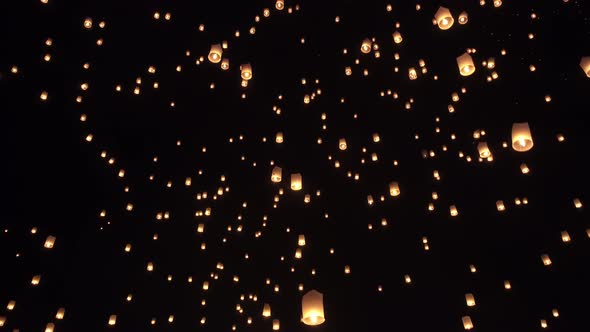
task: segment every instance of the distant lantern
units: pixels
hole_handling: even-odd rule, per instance
[[[479,154],[480,157],[485,159],[491,156],[491,152],[488,147],[486,142],[480,142],[477,147]]]
[[[474,326],[470,317],[469,316],[465,316],[463,317],[462,318],[462,322],[465,330],[469,330],[473,329]]]
[[[302,189],[302,177],[300,173],[294,173],[296,174],[291,174],[291,189],[295,191],[298,191]]]
[[[465,53],[460,56],[456,58],[457,64],[461,75],[464,76],[469,76],[475,72],[475,66],[472,57],[467,53]]]
[[[47,332],[54,332],[55,324],[53,323],[48,323],[46,326],[46,327],[44,331]]]
[[[467,23],[468,21],[468,13],[464,11],[461,13],[460,14],[458,20],[459,24],[461,24],[462,25]]]
[[[324,313],[323,298],[323,294],[315,290],[311,290],[305,294],[302,299],[302,322],[307,325],[311,325],[313,326],[322,324],[325,320]]]
[[[469,293],[468,292],[465,296],[467,306],[471,307],[476,305],[475,300],[473,294]]]
[[[458,215],[458,211],[455,205],[451,205],[449,209],[450,209],[450,214],[453,218],[454,217]]]
[[[567,243],[571,242],[571,238],[568,232],[566,231],[562,231],[561,234],[562,242]]]
[[[435,14],[435,19],[438,26],[441,30],[447,30],[452,27],[454,23],[454,19],[449,9],[441,6]]]
[[[365,38],[362,43],[361,48],[361,52],[366,54],[370,52],[372,48],[372,43],[370,39],[366,38]]]
[[[241,72],[241,78],[246,81],[250,80],[251,79],[253,75],[251,66],[248,62],[247,64],[243,64],[240,66]]]
[[[275,183],[281,182],[282,178],[282,170],[280,167],[276,166],[275,166],[272,171],[271,177],[271,181]]]
[[[109,326],[113,326],[116,325],[116,321],[117,317],[116,315],[110,315],[109,319],[108,320],[108,324]]]
[[[574,198],[573,201],[575,208],[579,209],[583,207],[583,205],[580,199],[578,198]]]
[[[586,76],[590,78],[590,56],[585,56],[587,57],[582,57],[580,62],[580,66],[583,70],[586,75]]]
[[[400,32],[399,31],[395,31],[392,36],[393,36],[394,43],[398,44],[402,42],[403,40],[403,38]]]
[[[505,206],[503,201],[502,200],[498,200],[497,202],[496,200],[496,206],[497,210],[501,212],[504,211],[505,211]]]
[[[270,304],[266,303],[265,303],[263,307],[262,317],[270,317],[271,315],[271,309]]]
[[[229,59],[223,59],[221,63],[221,69],[224,70],[228,70],[229,68]]]
[[[273,319],[272,327],[272,331],[273,330],[275,331],[280,330],[280,321],[277,319]]]
[[[529,150],[534,146],[533,141],[528,123],[524,122],[525,123],[514,123],[512,127],[512,148],[516,151],[521,152],[525,152]]]
[[[373,142],[376,143],[380,142],[380,137],[378,133],[374,133],[373,136]]]
[[[494,7],[498,8],[498,7],[502,6],[502,0],[494,0],[493,3]]]
[[[282,134],[282,132],[278,132],[276,135],[275,141],[280,144],[284,142],[283,132]]]
[[[209,289],[209,283],[208,281],[204,281],[202,287],[202,289],[206,291],[207,290]]]
[[[48,236],[45,241],[44,246],[44,247],[48,249],[52,249],[54,246],[56,239],[54,236]]]
[[[400,193],[399,183],[394,181],[389,184],[389,191],[391,196],[399,196],[401,192]]]
[[[348,67],[345,67],[345,74],[346,76],[350,76],[352,74],[352,70],[350,66],[346,66]]]
[[[523,174],[527,174],[531,171],[530,170],[526,164],[524,163],[523,162],[520,166],[521,171]]]
[[[413,67],[412,67],[408,69],[408,76],[410,80],[416,80],[417,78],[417,72],[415,68]]]
[[[62,320],[64,318],[65,314],[65,308],[61,307],[63,308],[59,308],[55,316],[56,319],[58,320]]]
[[[306,244],[306,240],[304,235],[302,234],[301,233],[298,237],[298,246],[305,246]]]
[[[284,8],[284,0],[276,0],[275,4],[275,8],[278,10],[283,10]]]
[[[552,264],[552,262],[548,255],[546,254],[545,254],[541,255],[541,257],[542,261],[545,266],[548,266]]]
[[[341,138],[340,140],[339,138],[339,149],[343,151],[347,149],[347,145],[346,140],[345,138]]]
[[[208,56],[208,60],[213,63],[219,63],[222,59],[222,54],[223,52],[221,44],[215,44],[211,46]]]
[[[300,248],[297,248],[295,254],[294,258],[295,257],[297,259],[301,259],[302,257],[302,252]]]

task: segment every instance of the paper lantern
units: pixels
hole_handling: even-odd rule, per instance
[[[65,308],[59,308],[55,316],[56,319],[58,320],[62,320],[64,318],[65,314]]]
[[[276,331],[280,329],[280,321],[277,319],[273,319],[272,328],[272,330]]]
[[[475,72],[475,66],[472,58],[469,53],[465,53],[460,56],[456,58],[457,63],[461,76],[469,76]]]
[[[302,252],[300,248],[297,248],[295,254],[295,258],[297,259],[301,259],[302,257]]]
[[[573,201],[575,208],[579,209],[582,208],[583,205],[580,199],[578,198],[574,198]]]
[[[468,292],[465,296],[467,306],[472,307],[476,305],[475,300],[473,294],[469,293]]]
[[[224,59],[221,61],[221,65],[220,65],[222,70],[228,70],[229,68],[229,59]]]
[[[491,156],[491,152],[488,147],[486,142],[480,142],[477,147],[479,154],[480,157],[485,159]]]
[[[280,144],[284,142],[283,132],[282,134],[282,132],[278,132],[275,139],[276,143]]]
[[[398,44],[402,42],[403,40],[403,38],[400,32],[399,31],[395,31],[392,35],[393,37],[394,43]]]
[[[458,20],[459,24],[461,24],[462,25],[467,23],[468,21],[468,13],[464,11],[460,13]]]
[[[341,138],[340,140],[339,138],[339,149],[343,151],[347,149],[347,144],[345,138]]]
[[[302,177],[300,173],[294,173],[296,174],[291,174],[291,189],[295,191],[298,191],[302,189]]]
[[[148,272],[152,272],[154,270],[154,266],[152,262],[148,262],[148,263],[146,268]]]
[[[458,215],[458,211],[455,205],[451,205],[450,208],[450,214],[453,218],[454,217]]]
[[[205,227],[203,223],[199,223],[197,228],[197,232],[199,233],[203,233],[204,231],[204,227]]]
[[[520,152],[525,152],[531,149],[534,145],[530,129],[528,123],[524,122],[525,123],[514,123],[512,127],[512,147],[515,151]]]
[[[251,65],[248,63],[240,66],[241,74],[241,78],[245,81],[247,81],[251,79],[253,75]]]
[[[57,239],[53,236],[48,236],[45,241],[44,246],[45,248],[49,249],[53,248],[56,240]]]
[[[571,240],[571,238],[568,232],[566,231],[562,231],[561,234],[562,242],[567,243],[569,243]]]
[[[108,320],[108,324],[109,326],[113,326],[116,325],[116,321],[117,317],[116,315],[110,315],[109,319]]]
[[[531,171],[530,170],[526,164],[524,163],[523,162],[520,166],[520,169],[523,174],[527,174]]]
[[[580,62],[580,66],[583,70],[586,75],[586,76],[590,78],[590,56],[585,56],[587,57],[582,57]]]
[[[16,303],[16,301],[12,300],[10,301],[9,301],[6,307],[6,308],[8,311],[12,311],[15,307]]]
[[[389,191],[391,196],[399,196],[401,192],[400,193],[399,183],[394,181],[389,184]]]
[[[510,281],[506,280],[505,282],[504,280],[504,288],[507,290],[511,289],[511,285]]]
[[[272,171],[271,176],[271,181],[275,183],[281,182],[282,180],[282,170],[280,167],[276,166],[275,166]]]
[[[372,43],[370,39],[366,38],[365,38],[362,43],[361,48],[361,52],[366,54],[370,52],[372,47]]]
[[[35,286],[39,284],[41,279],[41,276],[40,275],[36,275],[32,278],[31,283],[34,287]]]
[[[270,317],[271,315],[271,309],[270,304],[266,303],[265,303],[263,307],[262,317]]]
[[[298,238],[298,246],[305,246],[306,244],[305,236],[302,234],[300,234]]]
[[[376,143],[380,142],[380,137],[378,133],[374,133],[372,137],[373,138],[373,142]]]
[[[540,322],[541,327],[543,328],[547,328],[548,326],[547,321],[545,319],[541,319]]]
[[[435,14],[435,20],[438,26],[441,30],[447,30],[452,27],[454,23],[454,19],[449,9],[441,6]]]
[[[498,200],[497,202],[496,200],[496,206],[498,211],[500,211],[500,212],[505,210],[505,206],[503,201],[502,200]]]
[[[3,327],[5,325],[6,321],[6,317],[4,316],[0,316],[0,327]]]
[[[222,54],[223,52],[221,44],[215,44],[211,46],[208,56],[208,60],[213,63],[219,63],[222,59]]]
[[[546,254],[545,254],[541,255],[541,257],[542,261],[545,266],[548,266],[552,264],[552,262],[548,255]]]
[[[55,327],[54,323],[48,323],[46,326],[46,327],[44,331],[47,332],[54,332]]]
[[[413,67],[412,67],[408,69],[408,76],[410,80],[416,80],[417,78],[417,73],[415,68]]]
[[[465,330],[468,330],[473,329],[474,326],[470,317],[469,316],[465,316],[461,318],[463,319],[462,320],[463,324]]]
[[[502,6],[502,0],[494,0],[493,3],[494,7],[498,8],[498,7]]]
[[[302,297],[302,321],[304,324],[313,326],[322,324],[325,320],[324,313],[323,298],[323,294],[315,290],[311,290]]]
[[[284,0],[276,0],[275,4],[275,8],[278,10],[283,10],[284,8]]]

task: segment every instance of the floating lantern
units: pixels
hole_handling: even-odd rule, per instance
[[[498,211],[503,212],[501,211],[505,211],[505,206],[503,201],[502,200],[498,200],[497,202],[496,200],[496,206]]]
[[[460,56],[456,58],[457,63],[461,76],[469,76],[475,72],[475,66],[472,57],[467,53],[465,53]]]
[[[467,23],[468,21],[468,13],[464,11],[460,13],[458,20],[459,24],[461,24],[462,25]]]
[[[454,20],[451,13],[449,9],[441,6],[435,14],[435,20],[438,26],[441,30],[447,30],[452,27],[453,23],[454,25]]]
[[[531,171],[530,170],[526,164],[524,163],[523,162],[520,166],[520,171],[521,169],[522,174],[527,174]]]
[[[276,331],[280,329],[280,321],[277,319],[273,319],[272,330]]]
[[[284,0],[276,0],[275,4],[275,8],[278,10],[283,10],[284,8]]]
[[[340,140],[339,138],[339,149],[343,151],[347,149],[347,145],[346,140],[345,138],[341,138]]]
[[[585,56],[587,57],[582,57],[580,62],[580,66],[583,70],[586,75],[586,76],[590,78],[590,56]]]
[[[250,80],[251,79],[253,75],[251,65],[248,63],[240,66],[241,74],[241,78],[246,81]]]
[[[412,67],[408,69],[408,76],[410,80],[416,80],[417,78],[417,73],[415,68],[413,67]]]
[[[392,35],[393,37],[394,43],[398,44],[402,42],[403,40],[403,38],[400,32],[399,31],[395,31]]]
[[[465,295],[466,302],[467,306],[472,307],[476,305],[475,300],[473,294],[469,293]]]
[[[208,56],[208,60],[213,63],[218,63],[222,60],[222,56],[223,50],[221,44],[215,44],[211,46]]]
[[[271,176],[271,181],[275,183],[281,182],[282,180],[282,170],[280,167],[276,166],[275,166],[272,171]]]
[[[575,208],[579,209],[582,208],[583,205],[580,199],[578,198],[574,198],[573,201]]]
[[[451,205],[450,208],[450,214],[453,218],[454,217],[458,215],[458,211],[455,205]]]
[[[296,174],[291,174],[291,189],[295,191],[298,191],[302,189],[302,177],[300,173],[294,173]]]
[[[305,246],[306,244],[306,240],[304,235],[302,234],[301,233],[298,237],[298,246]]]
[[[394,196],[399,196],[401,192],[400,191],[399,185],[398,182],[394,182],[396,181],[389,183],[389,187],[390,195],[396,197]]]
[[[485,159],[491,156],[491,152],[488,147],[486,142],[480,142],[477,147],[479,154],[480,157]]]
[[[548,255],[546,254],[545,254],[541,255],[541,257],[542,261],[545,266],[548,266],[552,264],[552,262]]]
[[[470,317],[469,316],[465,316],[463,317],[462,318],[462,322],[465,330],[468,330],[473,329],[474,326]]]
[[[108,320],[108,324],[109,326],[113,326],[116,325],[116,321],[117,317],[116,315],[110,315],[109,319]]]
[[[498,8],[498,7],[502,6],[502,0],[494,0],[493,3],[494,7]]]
[[[263,307],[262,317],[270,317],[271,315],[271,309],[270,304],[266,303],[265,303]]]
[[[276,143],[280,144],[284,142],[283,132],[282,134],[282,132],[278,132],[275,139]]]
[[[323,298],[323,294],[315,290],[311,290],[302,297],[302,321],[304,324],[313,326],[322,324],[325,320],[324,313]]]
[[[44,246],[44,247],[48,249],[52,249],[54,246],[56,239],[54,236],[48,236],[45,241]]]
[[[525,152],[531,149],[534,145],[530,130],[528,123],[524,122],[525,123],[514,123],[512,127],[512,146],[515,151],[521,152]]]
[[[361,52],[366,54],[370,52],[372,48],[372,43],[370,39],[366,38],[365,38],[362,43],[361,48]]]
[[[571,238],[568,232],[566,231],[562,231],[561,234],[562,242],[567,243],[571,242]]]

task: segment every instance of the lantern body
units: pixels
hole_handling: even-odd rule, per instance
[[[409,68],[408,72],[408,76],[410,80],[416,80],[417,78],[417,73],[415,68],[414,67],[410,67],[412,68]]]
[[[580,62],[580,66],[583,70],[586,75],[586,76],[590,78],[590,56],[586,56],[588,57],[582,57]]]
[[[400,32],[399,31],[395,31],[392,36],[393,36],[394,43],[398,44],[402,42],[403,40],[403,38]]]
[[[229,68],[229,59],[223,59],[221,63],[221,69],[224,70],[228,70]]]
[[[462,25],[467,23],[468,21],[468,13],[464,11],[459,16],[458,22]]]
[[[45,248],[50,249],[54,247],[55,242],[56,238],[53,236],[48,236],[45,241],[44,246]]]
[[[392,196],[399,196],[401,192],[400,193],[399,183],[394,181],[389,184],[389,189],[391,197]]]
[[[458,215],[458,211],[455,205],[451,205],[450,208],[450,214],[453,218],[454,217]]]
[[[282,134],[282,132],[278,132],[275,139],[276,143],[280,144],[284,142],[283,132]]]
[[[502,200],[498,200],[496,203],[497,210],[500,211],[500,212],[505,210],[505,206],[503,201]]]
[[[441,6],[435,14],[435,19],[438,26],[441,30],[447,30],[452,27],[454,23],[454,19],[449,9]]]
[[[302,233],[300,236],[299,234],[298,241],[298,246],[305,246],[306,244],[305,236]]]
[[[245,81],[247,81],[251,79],[253,75],[251,65],[248,63],[240,66],[241,70],[241,78]]]
[[[271,177],[271,181],[275,183],[281,182],[282,180],[282,170],[280,167],[276,166],[275,166],[272,171]]]
[[[461,75],[464,76],[469,76],[475,72],[475,66],[472,57],[467,53],[465,53],[460,56],[456,58],[458,67]]]
[[[222,52],[223,54],[222,46],[219,44],[214,44],[213,46],[212,44],[210,51],[208,55],[208,60],[213,63],[219,63],[222,59]]]
[[[466,303],[469,307],[475,306],[475,300],[473,294],[469,293],[465,295]]]
[[[294,173],[296,174],[291,174],[291,189],[295,191],[298,191],[302,189],[302,177],[300,173]]]
[[[265,317],[270,317],[271,315],[271,309],[270,304],[266,303],[265,303],[263,307],[263,311],[262,316]]]
[[[372,43],[370,39],[366,38],[365,38],[362,43],[361,48],[361,52],[366,54],[370,52],[372,47]]]
[[[302,299],[302,322],[307,325],[319,325],[325,322],[323,300],[323,294],[315,290],[311,290],[305,294]]]
[[[343,151],[347,149],[347,145],[346,140],[345,138],[341,138],[340,140],[339,138],[339,149]]]
[[[108,325],[113,326],[117,323],[116,322],[117,316],[116,315],[112,315],[109,317],[108,324]]]
[[[280,321],[278,319],[274,319],[273,322],[272,326],[272,330],[276,331],[280,329]]]
[[[482,158],[487,158],[491,156],[491,153],[488,147],[486,142],[480,142],[477,147],[478,148],[479,156]]]
[[[521,152],[525,152],[531,149],[534,145],[530,130],[528,123],[514,123],[512,127],[512,146],[515,151]]]
[[[277,0],[275,3],[275,8],[278,10],[283,10],[284,8],[284,0]]]
[[[469,316],[465,316],[461,318],[463,319],[462,320],[465,331],[466,330],[474,329],[472,328],[474,327],[470,317]]]

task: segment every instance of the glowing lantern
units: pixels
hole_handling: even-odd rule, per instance
[[[458,21],[460,25],[466,24],[468,21],[468,13],[464,11],[459,15]]]
[[[380,137],[378,133],[374,133],[372,139],[373,137],[373,142],[376,143],[380,142]]]
[[[580,199],[578,198],[576,198],[573,200],[575,208],[579,209],[582,208],[583,205]]]
[[[472,57],[467,53],[465,53],[460,56],[456,58],[457,63],[461,76],[469,76],[475,72],[475,66]]]
[[[504,280],[504,288],[507,290],[511,289],[511,285],[510,281],[506,280],[505,282]]]
[[[41,276],[40,275],[36,275],[32,278],[31,283],[34,287],[35,286],[39,284],[41,279]]]
[[[10,301],[9,301],[6,307],[8,311],[12,311],[14,308],[16,304],[16,301],[12,300]]]
[[[282,132],[278,132],[275,139],[276,143],[280,144],[284,142],[283,132],[282,134]]]
[[[263,307],[263,311],[262,316],[265,317],[270,317],[271,315],[271,309],[270,304],[266,303],[265,303]]]
[[[275,8],[278,10],[283,10],[284,8],[284,0],[277,0],[275,3]]]
[[[527,174],[531,171],[530,170],[526,164],[524,163],[523,162],[520,166],[521,171],[523,174]]]
[[[300,173],[294,173],[296,174],[291,174],[291,189],[295,191],[298,191],[302,189],[302,177]]]
[[[521,152],[525,152],[531,149],[534,145],[528,123],[524,122],[525,123],[514,123],[512,127],[512,148],[516,151]]]
[[[408,76],[410,80],[416,80],[417,78],[417,73],[415,68],[413,67],[412,67],[408,69]]]
[[[202,287],[202,289],[206,291],[207,290],[209,289],[209,283],[208,281],[204,281]]]
[[[479,154],[480,157],[485,159],[491,156],[491,153],[488,147],[486,142],[480,142],[477,147]]]
[[[343,151],[347,149],[347,144],[345,138],[341,138],[340,140],[339,138],[339,149]]]
[[[435,14],[435,20],[438,26],[441,30],[447,30],[452,27],[453,23],[454,25],[454,20],[451,13],[449,9],[441,6]]]
[[[403,38],[400,32],[399,31],[395,31],[392,36],[395,43],[398,44],[402,42],[403,40]]]
[[[6,321],[6,317],[4,316],[0,316],[0,327],[3,327],[5,325]]]
[[[590,56],[585,56],[587,57],[582,57],[580,62],[580,66],[583,70],[586,75],[586,76],[590,78]]]
[[[221,62],[221,69],[224,70],[228,70],[229,68],[229,59],[223,59]]]
[[[473,329],[474,326],[470,317],[469,316],[465,316],[463,317],[462,318],[462,322],[465,330],[468,330]]]
[[[222,59],[222,55],[223,51],[221,45],[219,44],[215,44],[211,46],[210,51],[208,55],[208,60],[213,63],[219,63]]]
[[[306,244],[305,236],[302,234],[300,234],[298,238],[298,246],[305,246]]]
[[[203,223],[199,223],[197,228],[197,232],[199,233],[203,233],[204,231],[204,225]]]
[[[62,320],[64,318],[65,314],[65,308],[59,308],[55,316],[56,319],[58,320]]]
[[[493,3],[494,7],[498,8],[499,7],[502,5],[502,0],[494,0]]]
[[[497,210],[500,211],[500,212],[505,210],[505,206],[503,201],[502,200],[498,200],[496,203]]]
[[[109,326],[113,326],[116,325],[116,321],[117,317],[116,315],[112,315],[109,317],[108,324]]]
[[[542,261],[545,266],[548,266],[552,264],[552,262],[547,254],[545,254],[541,255],[541,257]]]
[[[295,258],[297,259],[301,259],[302,257],[302,252],[300,248],[297,248],[295,254]]]
[[[567,243],[571,241],[571,238],[568,232],[566,231],[562,231],[561,234],[562,242]]]
[[[53,248],[55,243],[56,239],[54,236],[48,236],[45,241],[44,246],[45,248],[49,249]]]
[[[276,166],[275,166],[272,171],[271,176],[271,181],[275,183],[281,182],[282,178],[282,170],[280,167]]]
[[[466,302],[467,306],[471,307],[476,305],[475,300],[473,294],[469,293],[465,295]]]
[[[389,189],[391,197],[392,196],[399,196],[401,192],[400,193],[399,183],[394,181],[389,184]]]
[[[372,43],[370,39],[366,38],[365,38],[362,43],[361,48],[361,52],[366,54],[370,52],[372,47]]]
[[[55,325],[52,323],[48,323],[46,326],[45,330],[43,331],[48,332],[54,332]]]
[[[146,271],[152,272],[154,268],[154,266],[152,262],[149,262],[147,265],[146,269],[148,270]]]
[[[311,325],[313,326],[322,324],[325,320],[324,313],[323,298],[323,294],[315,290],[311,290],[305,294],[302,299],[302,322],[307,325]]]
[[[241,74],[241,78],[246,81],[250,80],[252,77],[253,76],[252,71],[251,65],[248,63],[240,66]]]
[[[453,218],[454,217],[458,215],[458,211],[455,205],[451,205],[450,208],[450,214]]]
[[[277,319],[273,319],[272,330],[274,330],[275,331],[280,329],[280,321]]]

